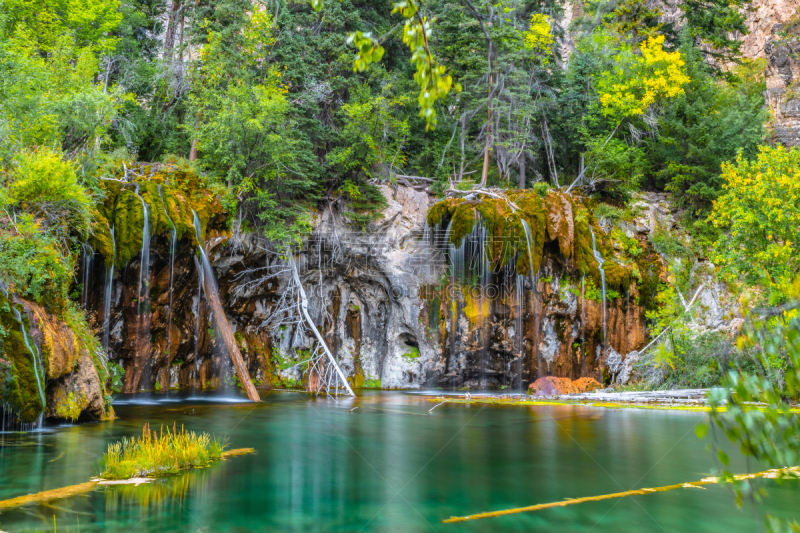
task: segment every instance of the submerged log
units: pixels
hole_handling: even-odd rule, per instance
[[[135,477],[133,478],[118,480],[106,480],[99,478],[94,478],[90,481],[75,485],[49,490],[5,500],[0,500],[0,511],[32,503],[41,503],[69,497],[89,492],[93,490],[99,485],[107,486],[110,485],[138,485],[153,482],[156,478],[148,477]],[[226,451],[221,454],[221,459],[254,453],[254,448],[241,448]]]
[[[708,477],[700,480],[652,488],[644,488],[615,493],[572,499],[517,508],[483,513],[459,517],[452,517],[443,521],[443,523],[450,523],[529,512],[558,507],[563,507],[588,502],[592,502],[638,495],[645,495],[660,492],[665,492],[683,488],[704,488],[702,486],[721,483],[719,477]],[[800,467],[795,466],[779,469],[773,469],[751,474],[741,474],[733,476],[735,480],[741,480],[761,478],[774,479],[780,478],[791,479],[797,479],[800,474]]]

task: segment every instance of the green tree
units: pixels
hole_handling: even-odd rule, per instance
[[[727,163],[722,165],[723,193],[715,202],[709,220],[726,234],[715,243],[711,257],[725,272],[742,277],[750,284],[756,284],[766,276],[770,285],[784,289],[794,280],[800,271],[800,254],[796,251],[800,240],[800,151],[795,148],[787,150],[779,146],[775,148],[761,147],[756,159],[748,161],[739,155],[735,163]]]
[[[314,196],[314,183],[309,177],[309,169],[313,167],[312,157],[307,148],[293,136],[296,124],[288,114],[287,92],[279,69],[268,61],[269,44],[274,40],[272,18],[264,12],[257,12],[247,20],[240,33],[209,31],[189,96],[191,107],[197,118],[191,127],[201,166],[214,178],[225,184],[240,200],[252,227],[262,228],[266,235],[278,241],[296,240],[300,234],[308,231],[308,221],[303,209]]]
[[[680,205],[685,206],[693,217],[704,217],[722,189],[721,164],[735,158],[738,151],[747,159],[754,157],[762,140],[767,113],[763,105],[764,80],[752,81],[749,70],[759,69],[760,62],[738,68],[735,81],[715,80],[701,52],[685,42],[683,48],[690,80],[683,93],[668,103],[659,121],[659,135],[657,141],[652,143],[651,170],[654,183],[672,192]]]

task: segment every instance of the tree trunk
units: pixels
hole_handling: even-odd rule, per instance
[[[199,219],[193,210],[195,228],[200,256],[200,265],[202,269],[204,288],[207,302],[211,305],[216,328],[225,345],[233,363],[242,386],[250,400],[254,402],[260,402],[261,398],[250,378],[248,370],[237,345],[220,300],[218,289],[212,269],[204,248]]]
[[[197,139],[193,139],[192,142],[189,157],[189,161],[195,161],[197,158]]]
[[[164,55],[165,59],[169,59],[175,40],[176,22],[175,18],[179,7],[179,0],[172,0],[171,5],[168,11],[166,30],[164,40]]]
[[[525,154],[524,150],[521,154],[519,164],[519,189],[526,189],[526,169]]]
[[[481,186],[486,186],[488,178],[489,159],[491,144],[492,107],[491,97],[492,93],[493,76],[490,73],[489,80],[489,100],[487,104],[488,112],[487,110],[488,117],[487,121],[485,151],[481,182],[480,183]]]
[[[319,331],[313,322],[308,311],[308,302],[307,297],[301,282],[294,259],[290,254],[289,259],[294,280],[297,285],[301,300],[301,306],[304,317],[309,327],[313,332],[316,338],[326,355],[329,363],[333,365],[344,387],[350,396],[356,397],[338,365]]]
[[[206,297],[212,308],[216,327],[229,353],[237,373],[237,375],[249,399],[254,402],[260,402],[261,398],[250,378],[248,370],[245,364],[235,340],[220,301],[219,295],[210,266],[205,261],[203,266],[205,270],[204,283]]]

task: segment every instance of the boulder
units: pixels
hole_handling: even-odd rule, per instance
[[[47,384],[45,391],[46,401],[45,413],[47,417],[76,419],[80,417],[92,419],[103,419],[107,416],[104,399],[104,388],[88,347],[82,342],[70,327],[40,306],[28,301],[20,300],[30,320],[31,328],[31,336],[39,348],[45,369]]]
[[[588,392],[599,389],[603,388],[602,384],[595,379],[590,377],[583,377],[573,381],[573,385],[577,390],[579,392]]]
[[[547,376],[538,379],[529,385],[528,394],[539,396],[545,396],[571,394],[581,392],[573,383],[569,378],[562,378],[551,376]]]

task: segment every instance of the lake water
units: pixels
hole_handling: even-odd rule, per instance
[[[149,485],[100,487],[93,492],[44,504],[34,504],[0,514],[0,531],[53,531],[53,516],[60,532],[135,532],[362,531],[535,531],[584,532],[700,531],[753,532],[761,522],[750,507],[736,509],[732,494],[723,488],[684,489],[454,524],[440,522],[449,517],[702,479],[709,474],[714,462],[692,430],[704,414],[631,409],[617,410],[577,406],[493,406],[445,404],[428,413],[433,405],[418,395],[395,392],[367,392],[355,399],[339,400],[288,392],[264,393],[264,403],[255,405],[236,395],[185,393],[123,395],[115,398],[117,421],[56,428],[35,434],[0,434],[0,500],[83,482],[97,473],[97,462],[110,442],[140,434],[143,424],[179,426],[227,437],[231,448],[254,447],[257,454],[237,457]],[[771,491],[762,508],[781,516],[800,516],[800,483],[763,482]],[[746,471],[745,462],[734,459],[735,471]]]

